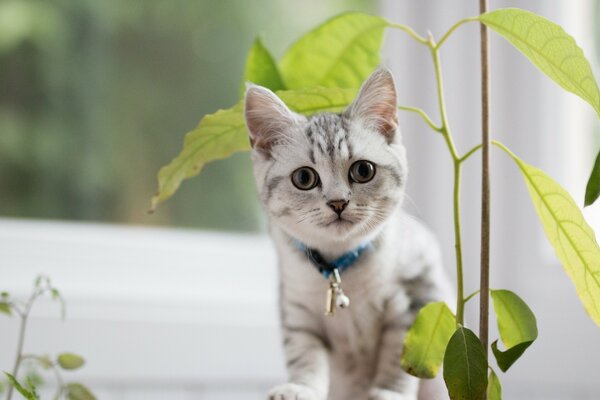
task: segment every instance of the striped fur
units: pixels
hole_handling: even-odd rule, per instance
[[[246,94],[246,113],[253,149],[252,156],[257,188],[270,221],[271,232],[279,258],[281,322],[289,382],[273,389],[268,398],[279,400],[401,400],[416,399],[420,383],[401,369],[399,363],[403,338],[420,308],[429,301],[447,298],[449,291],[435,240],[426,228],[401,210],[407,174],[405,151],[397,127],[395,111],[396,97],[393,79],[388,70],[380,69],[367,80],[353,104],[342,114],[325,113],[306,118],[292,112],[268,89],[250,85]],[[350,308],[338,311],[335,317],[324,317],[326,282],[293,243],[294,238],[318,250],[327,258],[332,259],[368,240],[373,240],[374,249],[365,253],[342,277],[344,290],[352,300]],[[301,191],[293,185],[290,176],[296,168],[311,167],[319,174],[320,184],[311,190]],[[349,168],[357,160],[368,160],[376,166],[375,176],[367,183],[355,183],[349,177]],[[326,202],[339,199],[350,201],[340,219]]]

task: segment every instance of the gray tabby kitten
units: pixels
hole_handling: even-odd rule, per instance
[[[342,114],[322,113],[308,118],[293,112],[270,90],[249,83],[245,99],[245,115],[252,148],[252,157],[257,188],[270,220],[271,234],[279,254],[281,321],[289,382],[272,389],[268,399],[281,400],[416,400],[420,381],[402,371],[399,363],[403,338],[421,307],[429,302],[447,298],[449,291],[435,240],[426,228],[403,212],[401,206],[407,175],[407,161],[397,126],[394,76],[386,69],[378,69],[365,82],[355,100]],[[303,250],[310,249],[329,262],[357,248],[365,249],[352,264],[340,274],[344,293],[352,300],[349,308],[337,310],[334,317],[324,315],[328,282]]]

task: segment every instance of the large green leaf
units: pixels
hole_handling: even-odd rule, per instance
[[[538,334],[537,324],[535,316],[531,310],[523,300],[513,292],[506,290],[490,290],[493,301],[494,309],[496,313],[500,336],[506,348],[506,351],[499,350],[497,346],[497,340],[492,343],[492,349],[501,370],[505,372],[523,353],[533,342],[537,338]]]
[[[564,31],[562,27],[536,14],[516,8],[497,9],[479,16],[481,22],[504,37],[517,48],[535,65],[545,74],[566,90],[575,94],[590,104],[600,117],[600,93],[589,63],[573,38]]]
[[[487,394],[487,400],[502,400],[502,390],[500,382],[497,376],[493,370],[490,370],[488,381]]]
[[[172,196],[177,190],[184,179],[190,178],[198,174],[206,163],[228,157],[236,152],[245,151],[250,149],[243,112],[243,101],[226,110],[220,110],[203,118],[197,128],[186,135],[183,148],[179,155],[167,165],[161,168],[158,175],[159,189],[152,201],[152,211],[160,203]],[[318,112],[338,112],[344,109],[353,99],[357,91],[353,89],[319,88],[277,92],[278,96],[294,111],[304,114],[312,114]]]
[[[403,369],[412,375],[422,378],[432,378],[436,376],[443,361],[445,351],[449,340],[455,331],[456,327],[456,321],[453,314],[444,302],[437,302],[428,304],[421,309],[418,314],[415,321],[405,337],[404,342],[403,353],[401,357],[401,365]]]
[[[286,87],[290,89],[319,86],[330,87],[358,88],[367,77],[380,64],[380,52],[384,32],[389,22],[382,18],[358,12],[348,12],[335,17],[327,21],[302,37],[287,50],[280,63],[280,70]]]
[[[488,366],[484,351],[482,344],[476,335],[470,330],[463,327],[459,327],[450,339],[445,353],[443,367],[444,365],[443,375],[451,400],[484,400],[487,388],[487,370]]]
[[[171,197],[176,191],[184,179],[192,177],[198,174],[207,162],[225,158],[236,152],[248,150],[249,144],[246,135],[242,101],[235,106],[225,110],[220,110],[203,118],[197,128],[188,133],[185,138],[183,148],[179,155],[167,165],[161,168],[158,174],[159,189],[152,200],[152,209],[156,208],[157,204]]]
[[[533,203],[547,237],[552,245],[565,270],[575,285],[577,293],[589,315],[596,324],[600,325],[600,250],[594,232],[584,219],[581,212],[568,192],[541,170],[522,161],[513,153],[500,143],[494,143],[507,152],[516,163],[520,170],[526,183]]]
[[[588,206],[594,203],[600,196],[600,151],[599,151],[592,171],[586,187],[585,200],[585,206]]]
[[[266,87],[273,91],[276,91],[285,89],[279,72],[276,64],[270,52],[265,48],[260,39],[256,39],[247,56],[241,91],[242,96],[245,91],[245,86],[248,81],[258,85]]]

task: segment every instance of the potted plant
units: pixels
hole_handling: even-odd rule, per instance
[[[8,381],[8,386],[6,390],[6,400],[11,400],[16,390],[24,398],[31,400],[39,399],[38,389],[43,384],[43,380],[37,371],[41,369],[52,373],[56,381],[56,390],[53,399],[84,400],[95,400],[95,395],[84,385],[77,382],[69,382],[64,379],[63,373],[81,368],[85,363],[84,358],[76,354],[68,352],[61,353],[54,357],[46,354],[31,354],[24,351],[25,340],[30,313],[36,301],[41,297],[50,295],[53,300],[60,302],[61,316],[64,320],[66,313],[66,305],[60,292],[52,283],[48,277],[41,275],[36,278],[30,295],[25,301],[13,297],[7,292],[0,292],[0,312],[9,316],[16,315],[19,319],[19,330],[15,361],[11,372],[3,372]],[[4,391],[4,386],[0,380],[0,393]],[[25,364],[27,364],[27,374],[22,374]]]

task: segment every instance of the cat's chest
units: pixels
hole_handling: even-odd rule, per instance
[[[300,303],[310,310],[313,317],[318,320],[328,338],[340,345],[356,347],[356,343],[378,337],[387,312],[393,299],[403,295],[403,290],[398,284],[398,278],[394,268],[394,264],[389,255],[373,253],[341,273],[341,287],[350,300],[350,307],[343,309],[335,308],[335,316],[325,315],[328,308],[328,290],[330,286],[329,280],[323,277],[311,263],[301,257],[291,257],[283,262],[281,274],[283,297],[296,304]],[[408,309],[408,300],[405,307]]]

